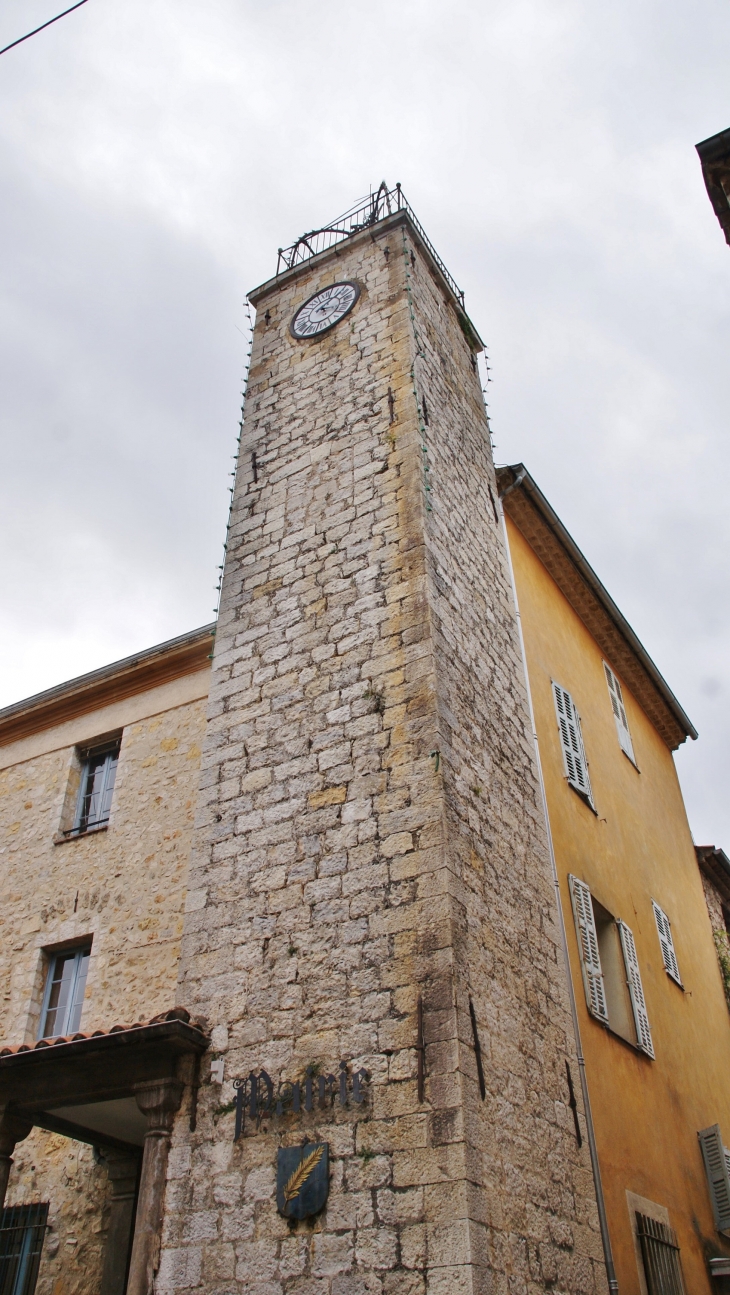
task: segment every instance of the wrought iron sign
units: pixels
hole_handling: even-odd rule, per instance
[[[233,1080],[233,1086],[236,1093],[234,1141],[238,1141],[243,1132],[246,1115],[258,1125],[262,1118],[312,1112],[315,1106],[322,1111],[335,1106],[361,1105],[365,1100],[369,1074],[364,1068],[350,1073],[347,1061],[341,1061],[338,1074],[315,1074],[315,1066],[306,1067],[303,1080],[274,1082],[263,1068],[257,1073],[252,1070],[247,1077]]]

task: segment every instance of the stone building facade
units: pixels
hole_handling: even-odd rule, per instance
[[[49,962],[56,951],[85,945],[91,948],[80,1026],[86,1034],[149,1018],[174,1007],[190,845],[204,731],[212,638],[208,628],[14,706],[0,713],[0,848],[4,899],[0,915],[0,970],[3,1052],[32,1047],[38,1037],[43,993]],[[116,1153],[99,1137],[100,1146],[39,1127],[16,1146],[5,1204],[14,1205],[40,1199],[49,1202],[48,1228],[36,1287],[40,1295],[90,1295],[100,1290],[111,1211],[110,1167]],[[80,835],[64,836],[78,785],[79,752],[113,733],[122,739],[109,823]],[[137,1164],[132,1161],[131,1192],[135,1191]]]

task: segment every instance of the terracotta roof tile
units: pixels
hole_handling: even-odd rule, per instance
[[[34,1045],[24,1044],[0,1047],[0,1057],[19,1054],[84,1040],[143,1028],[167,1022],[180,1021],[204,1033],[203,1025],[191,1019],[190,1014],[185,1008],[176,1007],[147,1020],[136,1022],[130,1025],[115,1024],[108,1030],[98,1029],[88,1033],[78,1032],[68,1036],[55,1036],[39,1039]]]

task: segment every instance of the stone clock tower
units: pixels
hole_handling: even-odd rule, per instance
[[[603,1289],[604,1280],[590,1168],[569,1112],[565,1065],[574,1049],[513,601],[498,515],[489,433],[475,359],[481,347],[456,286],[399,194],[381,194],[337,230],[310,235],[280,258],[280,274],[251,293],[256,325],[226,558],[181,975],[181,999],[205,1022],[213,1041],[201,1073],[196,1120],[178,1119],[170,1163],[157,1289],[276,1295],[468,1295],[485,1292]]]

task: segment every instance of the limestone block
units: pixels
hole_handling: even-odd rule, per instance
[[[331,1277],[350,1270],[353,1263],[353,1245],[352,1238],[346,1234],[329,1235],[325,1234],[316,1234],[312,1239],[311,1270],[314,1277]]]

